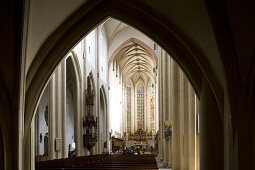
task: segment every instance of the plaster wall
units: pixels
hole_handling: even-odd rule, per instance
[[[74,104],[73,93],[70,88],[67,88],[66,93],[66,140],[66,158],[68,155],[69,147],[69,143],[71,146],[73,141],[74,143]],[[71,148],[72,151],[75,148]]]
[[[95,68],[96,64],[96,30],[94,30],[88,34],[85,39],[86,43],[86,57],[88,62],[92,67],[94,70],[96,67]]]
[[[113,129],[114,131],[121,132],[121,117],[122,113],[121,109],[122,91],[122,86],[123,85],[119,84],[119,77],[116,77],[118,71],[116,71],[116,65],[114,65],[114,72],[113,69],[113,63],[110,67],[109,74],[109,88],[110,86],[109,95],[109,116],[110,118],[109,127],[110,125],[109,129]]]
[[[69,16],[85,2],[87,0],[74,0],[76,1],[68,0],[63,1],[61,0],[48,1],[42,0],[31,0],[30,3],[29,9],[28,30],[27,42],[26,51],[27,51],[26,58],[26,72],[27,74],[28,69],[40,47],[48,37],[55,29],[62,24],[65,19]]]
[[[99,50],[99,71],[100,77],[102,80],[102,81],[106,83],[107,81],[107,73],[108,71],[107,64],[108,66],[107,61],[107,42],[104,28],[103,26],[99,26],[99,48],[98,46]]]

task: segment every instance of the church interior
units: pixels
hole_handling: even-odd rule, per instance
[[[187,166],[191,169],[199,169],[199,146],[198,142],[199,134],[197,127],[199,114],[197,108],[199,103],[192,86],[186,76],[176,62],[159,46],[149,38],[129,25],[112,18],[109,18],[94,29],[73,48],[59,64],[48,82],[39,103],[36,114],[31,124],[31,141],[30,146],[35,146],[35,155],[30,155],[36,162],[73,157],[101,154],[123,154],[127,155],[154,154],[163,167],[174,168]]]
[[[255,108],[255,24],[254,1],[245,2],[214,0],[190,0],[152,1],[132,0],[128,1],[116,0],[64,0],[28,0],[14,1],[5,1],[0,11],[2,22],[1,33],[0,93],[0,169],[6,170],[81,169],[160,169],[183,170],[228,170],[255,169],[255,118],[254,114]]]

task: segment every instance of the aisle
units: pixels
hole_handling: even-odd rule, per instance
[[[163,166],[163,162],[160,162],[159,158],[157,157],[155,157],[157,163],[157,167],[158,166],[160,170],[173,170],[170,168],[164,168]]]

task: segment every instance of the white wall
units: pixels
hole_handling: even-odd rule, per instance
[[[68,155],[69,148],[69,144],[72,144],[72,137],[74,137],[74,101],[73,96],[74,98],[73,94],[74,95],[71,89],[69,88],[67,88],[66,93],[66,145],[67,149],[66,156]]]
[[[118,69],[116,72],[116,67],[114,64],[114,72],[113,69],[113,64],[111,64],[109,71],[109,84],[110,88],[109,93],[109,118],[110,116],[109,124],[110,130],[113,129],[114,131],[121,132],[122,111],[122,104],[121,106],[122,100],[122,84],[123,83],[119,84],[119,77]],[[117,73],[118,77],[116,77],[116,75]]]
[[[95,59],[96,55],[96,29],[94,30],[89,34],[87,35],[85,39],[86,43],[86,57],[89,64],[95,69],[96,67],[95,68],[96,64],[96,57]]]
[[[105,30],[103,26],[100,26],[99,29],[99,55],[98,53],[99,57],[99,69],[100,77],[103,81],[104,82],[106,83],[107,81],[107,74],[108,70],[107,65],[108,67],[107,58],[107,42],[105,32]]]

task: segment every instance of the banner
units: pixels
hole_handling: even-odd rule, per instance
[[[172,121],[170,120],[166,120],[164,123],[164,131],[165,137],[166,139],[170,139],[172,135]]]

